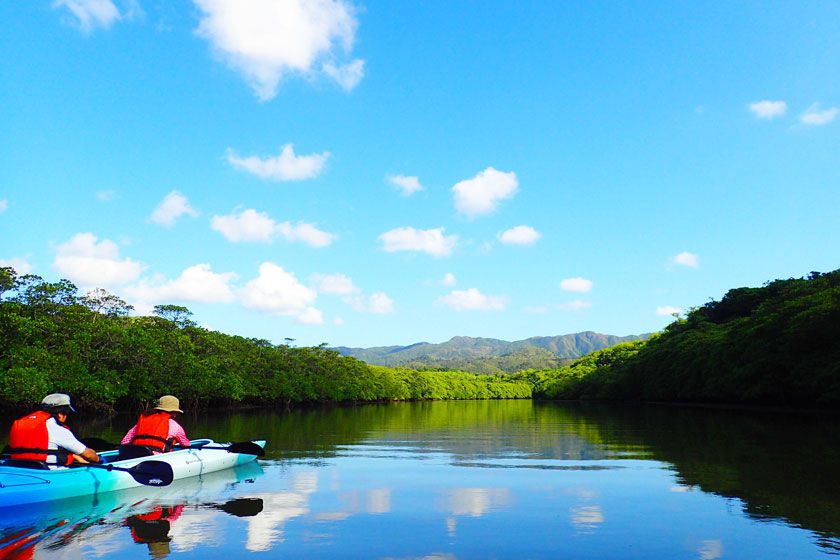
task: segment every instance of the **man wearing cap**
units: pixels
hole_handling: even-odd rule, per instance
[[[12,460],[29,461],[37,461],[45,463],[51,468],[70,465],[75,461],[80,463],[101,462],[98,454],[79,441],[65,425],[68,415],[75,411],[67,394],[55,393],[46,396],[36,411],[15,421],[12,426],[9,439],[10,455]]]
[[[184,428],[178,423],[175,417],[183,412],[180,408],[179,400],[171,395],[163,395],[158,401],[157,405],[153,410],[142,413],[137,423],[128,432],[120,443],[148,447],[154,454],[171,451],[174,445],[189,446],[190,442],[186,435]]]

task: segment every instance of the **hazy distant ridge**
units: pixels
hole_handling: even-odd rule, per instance
[[[499,357],[535,348],[549,351],[559,359],[575,359],[592,352],[624,342],[647,338],[647,335],[616,336],[587,331],[579,333],[554,336],[533,337],[523,340],[512,342],[498,339],[458,336],[439,344],[421,342],[405,346],[388,346],[365,348],[337,347],[333,349],[346,356],[351,356],[368,363],[380,365],[394,365],[412,362],[437,362],[456,359],[468,360]]]

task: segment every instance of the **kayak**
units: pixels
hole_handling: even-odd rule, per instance
[[[91,495],[96,496],[104,493],[140,487],[140,483],[129,472],[82,466],[43,470],[0,465],[0,508]],[[107,451],[100,453],[104,462],[115,467],[130,469],[146,461],[161,461],[171,466],[174,480],[199,476],[255,461],[256,455],[240,453],[230,453],[211,439],[191,440],[191,445],[215,446],[211,449],[197,448],[183,449],[153,456],[117,461],[118,451]],[[260,440],[252,442],[263,448],[266,441]]]

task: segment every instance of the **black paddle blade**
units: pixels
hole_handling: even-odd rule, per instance
[[[140,463],[126,470],[138,483],[149,486],[167,486],[172,483],[174,476],[173,470],[170,464],[162,461],[148,460]]]
[[[261,457],[265,455],[265,452],[263,448],[255,443],[248,441],[250,442],[243,442],[233,443],[226,448],[229,453],[237,453],[257,456]]]
[[[260,498],[237,498],[229,501],[223,504],[214,505],[215,508],[237,517],[252,517],[257,515],[263,511],[263,500]]]
[[[93,437],[83,438],[79,440],[83,444],[97,452],[104,451],[108,451],[112,450],[117,449],[118,445],[114,443],[106,441],[102,439]]]

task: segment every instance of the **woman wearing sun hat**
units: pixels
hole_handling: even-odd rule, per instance
[[[178,399],[171,395],[164,395],[159,399],[155,408],[140,415],[137,424],[131,428],[120,443],[148,447],[153,453],[159,453],[171,451],[174,445],[189,446],[190,442],[183,427],[177,422],[176,417],[183,413]]]

